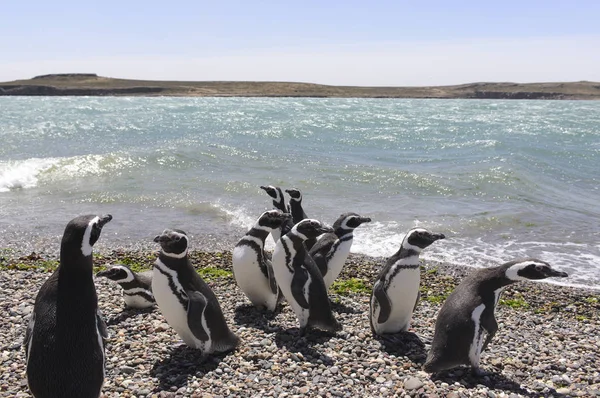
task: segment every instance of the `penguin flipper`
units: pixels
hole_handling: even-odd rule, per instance
[[[418,292],[415,303],[413,308],[413,312],[415,311],[417,306],[420,299],[421,293],[419,290]]]
[[[98,309],[96,313],[97,323],[97,327],[101,337],[105,340],[109,338],[109,335],[107,326],[99,309]]]
[[[486,339],[482,347],[481,352],[485,351],[486,348],[493,338],[495,334],[498,329],[498,325],[493,312],[488,316],[484,316],[481,320],[481,324],[483,328],[487,333]]]
[[[30,346],[33,333],[33,329],[35,321],[35,312],[32,312],[32,314],[28,324],[23,342],[23,345],[27,360],[28,356],[27,353],[29,352],[29,348]]]
[[[273,294],[278,294],[278,286],[275,277],[271,261],[265,258],[265,262],[267,270],[269,284],[271,290]]]
[[[196,291],[187,291],[188,298],[187,319],[189,328],[196,338],[204,342],[209,340],[209,337],[202,323],[203,314],[207,306],[206,298],[200,293]]]
[[[291,289],[292,295],[294,299],[301,307],[305,309],[309,309],[309,304],[306,299],[304,292],[305,286],[308,279],[308,272],[304,269],[299,269],[297,268],[294,273],[291,284]]]
[[[385,323],[388,319],[391,313],[392,306],[391,301],[389,297],[383,287],[383,283],[376,283],[373,290],[373,294],[380,308],[379,315],[377,321],[379,323]]]
[[[319,252],[315,252],[312,256],[312,257],[320,272],[323,277],[327,274],[327,258],[323,254]]]

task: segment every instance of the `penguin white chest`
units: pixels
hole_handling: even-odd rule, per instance
[[[178,297],[171,289],[170,282],[172,279],[173,285],[180,295],[185,295],[185,291],[179,282],[176,273],[158,262],[155,265],[152,282],[152,288],[155,299],[160,311],[167,322],[177,333],[184,342],[186,344],[191,347],[206,350],[210,347],[210,339],[205,343],[195,338],[189,327],[187,317],[187,307],[179,301]],[[169,276],[165,275],[166,272]]]
[[[279,228],[272,230],[270,234],[272,238],[274,243],[277,244],[277,243],[281,237],[281,229]]]
[[[253,248],[246,246],[239,246],[234,248],[232,255],[233,268],[234,272],[234,276],[239,287],[253,304],[257,306],[264,306],[271,310],[275,309],[277,302],[277,295],[272,292],[270,286],[268,278],[263,274],[258,261],[258,255]]]
[[[285,297],[291,296],[291,284],[293,277],[293,270],[288,269],[288,265],[286,262],[286,254],[284,249],[281,243],[278,243],[275,248],[272,255],[272,262],[273,270],[275,277],[276,281]],[[289,257],[293,259],[293,255]]]
[[[471,319],[473,323],[474,330],[473,339],[469,347],[469,358],[472,366],[478,369],[480,360],[483,343],[483,330],[481,326],[481,316],[485,308],[485,304],[481,304],[473,310],[471,315]]]
[[[142,309],[144,308],[148,308],[154,305],[154,303],[148,300],[142,296],[134,294],[129,295],[124,293],[123,296],[124,301],[127,307]]]
[[[378,327],[380,333],[396,333],[400,331],[405,331],[409,328],[419,291],[420,279],[420,268],[413,268],[403,269],[396,274],[390,282],[387,294],[391,303],[391,310],[390,315],[387,321]]]
[[[326,274],[323,279],[327,288],[329,288],[338,277],[349,254],[352,244],[352,239],[348,239],[350,240],[343,241],[338,245],[335,252],[329,261],[327,266],[328,270]]]
[[[282,293],[288,302],[298,318],[300,325],[305,326],[308,321],[309,315],[309,311],[301,306],[295,299],[292,292],[292,284],[294,273],[292,265],[287,263],[286,258],[286,252],[280,240],[274,250],[272,258],[272,265],[276,280]],[[311,281],[310,275],[303,288],[304,296],[307,302],[309,301],[308,293]],[[290,261],[294,259],[296,253],[291,244],[290,243],[287,247],[290,252]]]

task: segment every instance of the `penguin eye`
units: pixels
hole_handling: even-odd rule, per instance
[[[547,266],[541,265],[536,265],[535,267],[536,271],[541,272],[545,271],[546,267]]]

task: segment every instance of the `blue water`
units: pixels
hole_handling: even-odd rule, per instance
[[[571,274],[566,284],[597,287],[600,283],[600,102],[584,101],[419,100],[381,99],[118,98],[80,97],[0,97],[0,247],[19,244],[26,252],[46,243],[57,246],[66,222],[79,213],[111,213],[115,218],[105,229],[100,244],[107,248],[152,243],[150,239],[167,226],[184,229],[193,236],[193,246],[230,249],[253,221],[271,205],[260,184],[299,188],[303,193],[306,214],[330,224],[343,212],[354,211],[375,221],[356,230],[353,252],[386,257],[396,250],[405,231],[417,224],[446,234],[447,240],[437,242],[424,252],[423,258],[476,267],[495,265],[521,256],[536,256]]]

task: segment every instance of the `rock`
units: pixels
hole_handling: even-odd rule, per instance
[[[423,386],[423,382],[419,379],[415,377],[411,377],[404,381],[404,388],[407,390],[413,390],[421,388]]]

